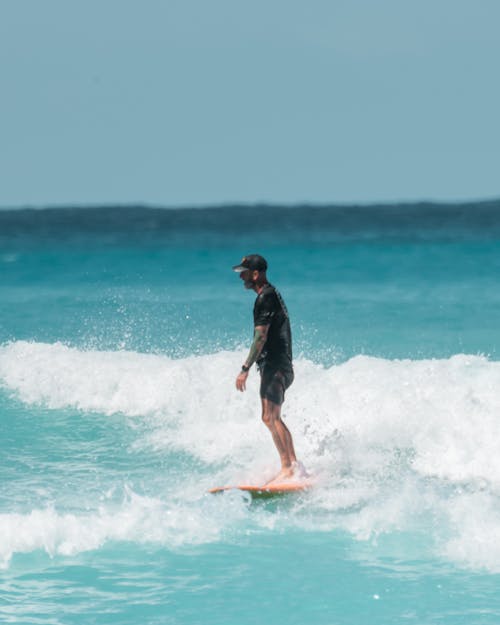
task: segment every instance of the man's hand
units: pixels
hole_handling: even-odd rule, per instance
[[[241,371],[236,379],[236,389],[242,392],[246,390],[246,381],[248,377],[249,372]]]

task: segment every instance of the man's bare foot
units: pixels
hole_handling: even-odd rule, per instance
[[[287,481],[294,477],[293,466],[282,468],[280,472],[273,478],[265,484],[266,486],[276,484],[282,483],[283,481]]]
[[[294,461],[290,467],[286,467],[282,468],[278,475],[273,478],[264,485],[270,485],[277,484],[295,479],[297,480],[304,479],[310,477],[305,468],[302,462],[298,461]]]

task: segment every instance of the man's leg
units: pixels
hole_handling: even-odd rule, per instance
[[[280,456],[281,464],[281,470],[277,478],[291,477],[293,474],[293,465],[296,461],[296,457],[291,434],[281,418],[281,406],[268,399],[262,398],[262,420],[269,429],[272,435],[274,443]]]

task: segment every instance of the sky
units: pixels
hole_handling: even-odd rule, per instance
[[[500,197],[500,1],[494,0],[195,0],[0,0],[0,207],[121,204],[143,204],[168,207],[236,203],[360,203],[429,200],[457,201]]]

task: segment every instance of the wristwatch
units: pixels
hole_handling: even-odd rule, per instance
[[[247,373],[250,369],[250,367],[249,367],[244,364],[241,368],[242,372],[243,372]]]

